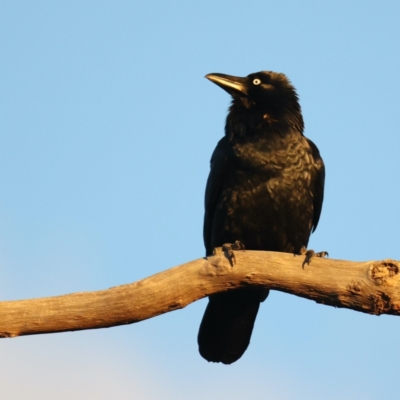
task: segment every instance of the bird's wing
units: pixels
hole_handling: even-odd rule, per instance
[[[321,212],[324,195],[325,170],[324,164],[317,147],[311,140],[307,139],[308,142],[312,150],[312,154],[315,162],[317,166],[317,171],[315,179],[315,188],[313,204],[314,211],[313,216],[313,225],[312,232],[314,232],[318,224]]]
[[[205,196],[205,210],[203,234],[206,251],[207,255],[211,255],[213,251],[212,236],[213,224],[214,216],[220,195],[222,191],[224,181],[228,171],[228,150],[227,141],[224,136],[218,143],[211,158],[211,167],[206,187]]]

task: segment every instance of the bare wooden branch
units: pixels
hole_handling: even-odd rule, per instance
[[[246,287],[264,287],[289,293],[332,306],[349,308],[354,310],[378,315],[383,314],[400,315],[400,285],[399,262],[391,260],[362,262],[355,262],[327,259],[313,258],[310,264],[303,267],[304,256],[282,253],[250,251],[235,251],[236,263],[232,266],[219,248],[215,256],[200,259],[175,267],[134,283],[94,292],[86,292],[46,298],[0,302],[0,337],[12,337],[36,334],[102,328],[133,323],[184,307],[193,302],[214,293]]]

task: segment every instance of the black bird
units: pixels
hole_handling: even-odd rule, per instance
[[[214,248],[240,240],[246,249],[288,252],[298,254],[307,246],[310,234],[317,227],[322,207],[324,188],[325,168],[316,145],[303,135],[304,124],[296,90],[284,74],[267,71],[263,71],[243,77],[239,77],[216,73],[205,75],[208,79],[227,91],[233,98],[226,121],[224,137],[219,141],[211,159],[211,169],[207,183],[205,197],[204,239],[207,255],[211,255]],[[268,297],[268,290],[242,289],[211,295],[201,323],[198,336],[199,352],[208,361],[230,364],[239,359],[247,349],[260,303]]]

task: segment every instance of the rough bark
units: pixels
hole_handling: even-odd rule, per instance
[[[198,259],[162,272],[137,282],[99,291],[68,294],[63,296],[4,302],[0,302],[0,337],[12,337],[36,334],[102,328],[137,322],[171,311],[182,308],[195,301],[213,293],[251,286],[268,288],[294,294],[320,303],[337,307],[342,307],[376,315],[385,314],[400,315],[400,263],[392,260],[360,262],[313,258],[309,265],[304,265],[304,256],[296,256],[292,254],[251,251],[235,251],[236,264],[232,265],[219,248],[214,256]]]

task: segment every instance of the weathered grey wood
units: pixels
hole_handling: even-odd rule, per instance
[[[159,273],[137,282],[94,292],[85,292],[53,297],[4,302],[0,302],[0,337],[13,337],[25,335],[101,328],[133,323],[184,307],[193,302],[210,294],[241,287],[258,286],[286,292],[332,306],[349,308],[354,310],[378,315],[383,314],[400,315],[400,263],[392,260],[360,262],[313,258],[310,265],[303,266],[304,256],[296,256],[292,254],[254,251],[235,251],[236,264],[232,266],[219,248],[215,256],[195,260]]]

